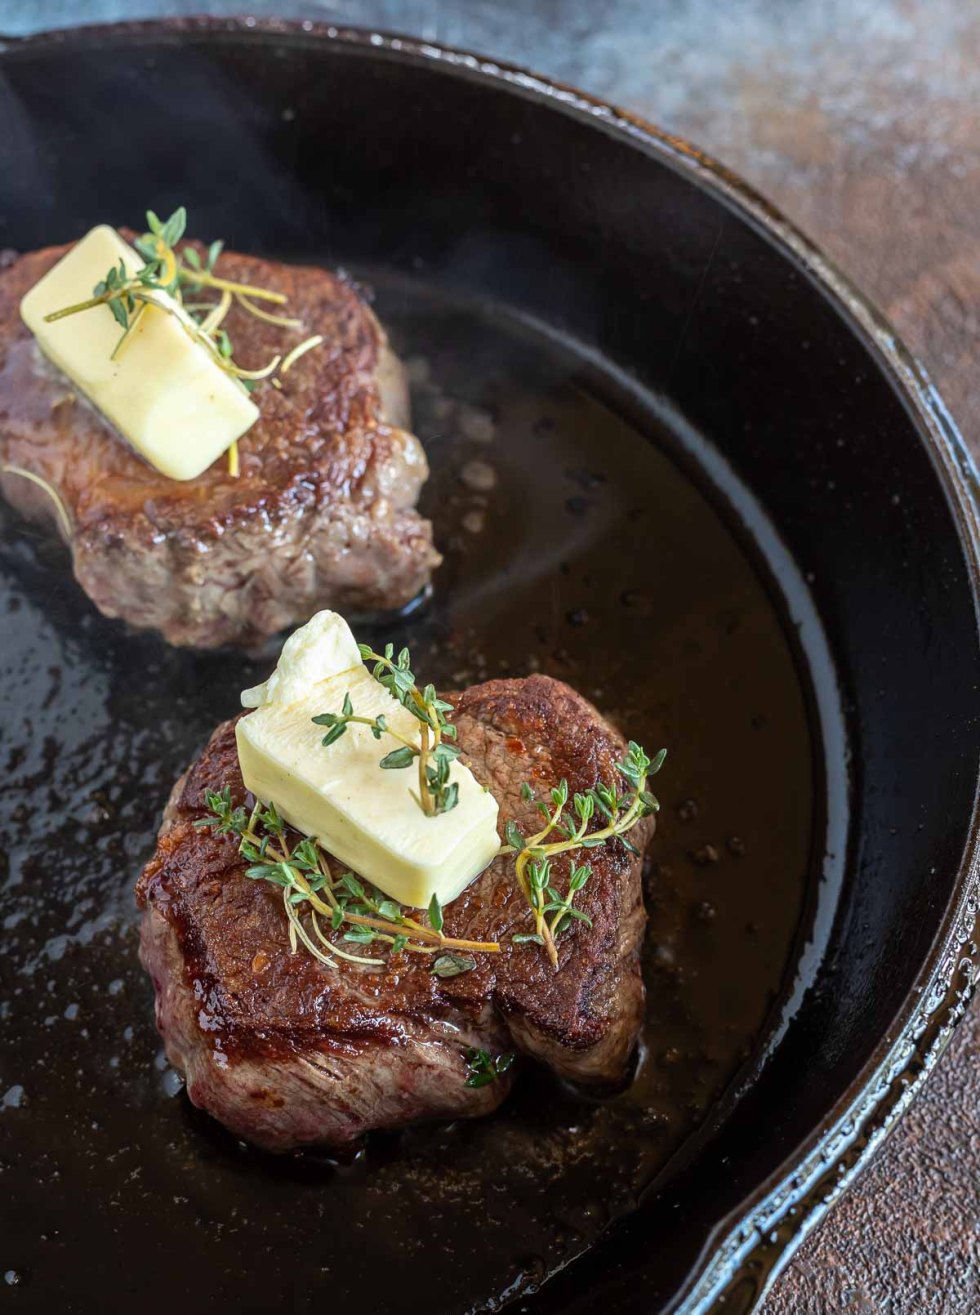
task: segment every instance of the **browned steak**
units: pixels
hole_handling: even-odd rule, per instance
[[[501,954],[476,954],[477,968],[450,979],[433,976],[428,956],[402,955],[383,970],[342,963],[331,971],[302,951],[291,956],[279,891],[246,878],[235,840],[192,826],[205,813],[204,790],[228,784],[236,804],[246,798],[237,762],[233,721],[218,727],[201,757],[174,789],[155,853],[139,878],[136,897],[144,910],[140,955],[155,984],[157,1021],[171,1063],[186,1075],[189,1097],[242,1137],[274,1150],[315,1142],[341,1145],[369,1129],[396,1127],[418,1119],[480,1115],[494,1109],[508,1094],[510,1075],[477,1089],[466,1087],[466,1048],[523,1052],[577,1082],[598,1083],[622,1079],[640,1026],[643,998],[638,955],[644,925],[639,860],[615,841],[588,852],[594,875],[577,900],[593,924],[576,923],[558,939],[559,971],[553,971],[540,945],[511,943],[511,933],[532,929],[531,914],[514,881],[512,861],[500,858],[445,910],[445,933],[450,937],[501,942]],[[537,817],[519,793],[525,779],[544,791],[564,777],[576,792],[613,779],[624,744],[591,704],[558,680],[535,676],[478,685],[453,698],[462,758],[499,801],[502,821],[513,818],[531,834]],[[652,829],[646,820],[631,835],[641,850]],[[563,888],[568,870],[560,861],[555,870]]]
[[[281,392],[262,384],[255,395],[263,415],[240,442],[241,478],[231,478],[222,459],[194,481],[176,482],[149,467],[43,357],[19,315],[19,300],[68,248],[58,246],[0,262],[0,465],[14,465],[40,476],[57,490],[68,513],[75,577],[102,612],[139,626],[159,629],[172,644],[206,646],[257,641],[328,606],[351,612],[402,606],[426,585],[439,558],[433,548],[430,525],[414,508],[428,471],[422,447],[409,431],[404,377],[377,320],[350,282],[323,269],[287,266],[233,253],[222,255],[218,271],[227,277],[284,292],[303,330],[287,330],[264,323],[235,305],[226,322],[240,365],[253,369],[316,332],[327,342],[303,356],[283,379]],[[25,514],[59,525],[55,504],[39,486],[16,474],[0,474],[2,495]]]

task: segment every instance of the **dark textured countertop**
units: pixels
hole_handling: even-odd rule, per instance
[[[519,62],[608,98],[699,144],[750,180],[816,240],[888,315],[933,376],[974,451],[980,454],[980,8],[976,0],[604,0],[354,0],[323,0],[319,3],[217,3],[200,0],[0,0],[0,31],[15,33],[85,21],[200,12],[282,14],[405,31]],[[765,1315],[972,1315],[980,1308],[980,1012],[975,1007],[964,1021],[924,1093],[859,1182],[797,1254],[765,1304]]]

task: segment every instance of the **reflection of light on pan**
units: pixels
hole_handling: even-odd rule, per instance
[[[597,502],[586,517],[568,517],[568,533],[560,541],[548,534],[548,527],[534,518],[532,501],[528,498],[525,515],[508,519],[505,539],[497,543],[501,564],[500,569],[471,584],[467,591],[465,611],[469,614],[492,609],[495,601],[513,593],[515,588],[528,589],[536,584],[543,585],[556,576],[561,565],[585,555],[601,540],[617,518],[617,508],[611,501],[604,505]],[[523,537],[514,534],[514,526],[518,520],[523,530]],[[488,522],[486,533],[492,537],[494,526],[492,519]]]

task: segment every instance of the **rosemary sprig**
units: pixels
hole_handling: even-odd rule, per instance
[[[438,697],[435,687],[429,683],[420,691],[412,671],[409,649],[403,648],[396,657],[392,643],[386,645],[383,654],[375,653],[369,645],[359,644],[362,661],[373,663],[372,676],[421,723],[418,744],[389,727],[383,714],[373,718],[356,715],[349,693],[344,696],[341,712],[320,714],[311,718],[314,724],[328,729],[321,743],[327,748],[341,738],[351,724],[367,725],[377,741],[387,734],[401,744],[381,758],[379,766],[386,770],[406,768],[417,762],[419,803],[425,813],[432,816],[451,811],[458,804],[458,784],[449,781],[450,765],[459,755],[459,748],[451,742],[456,736],[456,729],[446,716],[453,706]]]
[[[389,946],[391,958],[403,953],[438,954],[432,969],[436,976],[446,977],[475,968],[475,962],[465,952],[498,953],[500,944],[445,937],[442,910],[435,896],[428,910],[429,926],[408,915],[398,903],[363,883],[349,870],[333,874],[329,857],[314,838],[302,838],[290,849],[286,824],[272,802],[267,808],[258,802],[250,813],[244,806],[233,807],[230,787],[206,791],[207,816],[195,820],[195,826],[238,838],[240,855],[248,861],[247,878],[266,881],[280,888],[289,925],[291,948],[295,951],[299,942],[324,965],[335,968],[337,957],[363,965],[384,966],[387,960],[352,955],[327,933],[342,933],[342,940],[364,946],[377,943]],[[326,931],[320,919],[326,919]]]
[[[231,341],[222,323],[233,303],[260,320],[291,329],[303,328],[301,320],[275,315],[253,304],[256,300],[281,305],[288,300],[283,293],[219,277],[214,268],[223,250],[223,241],[211,242],[203,260],[195,247],[185,247],[179,254],[176,249],[186,230],[186,209],[181,206],[164,222],[151,210],[146,214],[148,230],[133,243],[146,264],[130,276],[122,260],[95,285],[91,299],[46,314],[45,321],[53,322],[101,305],[107,305],[123,332],[110,355],[117,359],[148,306],[172,315],[194,341],[207,348],[221,369],[232,376],[250,393],[260,380],[268,379],[280,387],[280,379],[302,355],[323,343],[323,335],[312,335],[284,354],[277,354],[259,369],[245,369],[234,360]],[[217,302],[184,301],[184,287],[196,293],[219,292]],[[237,443],[229,452],[229,471],[238,475]]]
[[[495,1057],[485,1049],[468,1048],[465,1056],[468,1073],[465,1086],[471,1088],[479,1088],[487,1085],[505,1074],[511,1067],[516,1057],[512,1054],[502,1054]]]
[[[659,771],[667,754],[663,748],[651,760],[637,743],[630,741],[625,761],[615,765],[627,789],[601,783],[588,791],[573,795],[571,812],[565,812],[569,801],[569,786],[564,778],[550,793],[550,803],[537,799],[529,784],[522,785],[522,798],[527,802],[534,802],[545,823],[535,835],[525,838],[513,820],[505,827],[505,842],[498,854],[515,856],[515,876],[534,915],[534,933],[519,933],[511,938],[516,943],[532,941],[543,945],[554,968],[558,968],[556,939],[575,920],[591,925],[588,915],[574,907],[574,896],[584,888],[591,876],[591,865],[571,863],[567,889],[563,895],[552,882],[552,863],[559,855],[597,847],[615,838],[634,855],[639,852],[625,834],[644,818],[659,810],[659,802],[646,788],[648,779]],[[597,829],[589,829],[594,818],[605,819]],[[555,834],[561,839],[548,840]]]

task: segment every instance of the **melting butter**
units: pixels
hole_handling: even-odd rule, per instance
[[[255,709],[237,724],[238,754],[245,786],[265,803],[273,802],[284,818],[305,835],[315,836],[332,855],[401,904],[426,908],[434,894],[444,906],[452,900],[491,862],[498,849],[496,800],[458,760],[450,765],[450,781],[459,786],[458,803],[451,811],[434,816],[425,815],[419,803],[417,765],[383,771],[378,761],[399,743],[388,735],[377,741],[368,726],[349,725],[344,735],[329,747],[321,746],[325,728],[312,724],[312,716],[340,710],[348,694],[357,715],[372,718],[384,713],[388,727],[418,745],[420,723],[374,679],[362,663],[353,635],[340,615],[327,611],[318,614],[286,641],[275,673],[267,683],[242,693],[243,705]]]
[[[255,423],[260,413],[239,382],[221,368],[208,348],[193,340],[181,321],[189,318],[177,302],[166,293],[153,292],[171,311],[147,305],[114,360],[113,355],[123,330],[107,305],[101,305],[51,323],[44,320],[47,314],[92,298],[94,286],[121,262],[130,277],[145,264],[141,256],[108,225],[93,228],[23,297],[20,313],[44,354],[72,381],[140,455],[164,475],[176,480],[192,480],[203,472]]]

